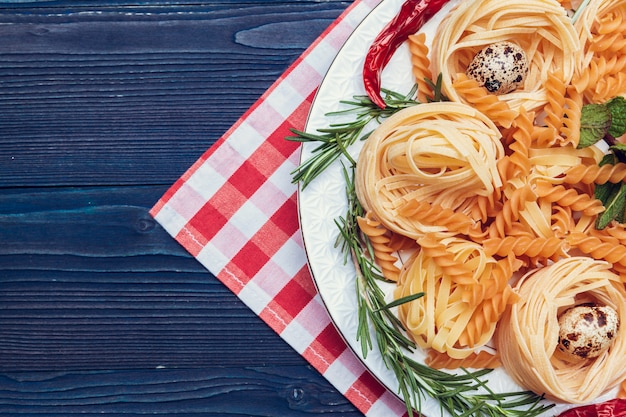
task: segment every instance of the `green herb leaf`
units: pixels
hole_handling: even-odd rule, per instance
[[[626,153],[626,144],[618,142],[614,144],[609,148],[613,151],[617,151],[622,153]],[[618,161],[616,161],[612,163],[616,163]]]
[[[612,153],[611,155],[613,155],[615,160],[612,164],[616,164],[618,162],[625,162],[626,164],[626,144],[616,142],[609,148]]]
[[[606,104],[612,116],[611,125],[608,133],[614,137],[618,137],[626,134],[626,98],[619,96],[617,96],[607,102]]]
[[[424,78],[425,83],[430,86],[434,93],[432,98],[429,98],[429,102],[449,101],[449,98],[443,94],[442,89],[442,73],[437,78],[436,83],[432,83],[434,82],[428,78]]]
[[[576,10],[575,14],[572,17],[572,21],[573,23],[577,21],[580,16],[585,8],[587,7],[590,1],[591,0],[583,0]]]
[[[614,219],[616,222],[620,223],[624,223],[625,215],[626,217],[626,204],[624,210],[620,213],[618,213]]]
[[[599,230],[604,229],[610,222],[614,220],[622,224],[626,215],[626,184],[622,182],[618,183],[613,183],[607,182],[603,184],[595,184],[594,197],[602,202],[603,206],[605,207],[605,211],[599,214],[596,220],[595,227]],[[614,165],[617,163],[626,161],[626,145],[621,143],[616,143],[609,148],[612,152],[604,156],[598,165],[601,166],[609,164]]]
[[[578,148],[584,148],[592,145],[605,137],[611,126],[611,112],[606,104],[587,104],[582,107],[581,112],[581,118],[580,139]]]
[[[624,215],[624,211],[626,208],[626,184],[623,183],[619,184],[610,184],[617,187],[617,192],[613,189],[607,202],[604,203],[605,211],[599,215],[596,221],[596,229],[601,230],[605,228],[610,222]]]
[[[404,304],[423,297],[426,294],[422,292],[418,293],[416,293],[405,297],[399,298],[389,303],[382,308],[387,309],[388,309]]]
[[[616,184],[608,182],[603,184],[596,184],[594,192],[594,197],[602,202],[603,206],[606,207],[612,199],[612,196],[620,190],[620,184]]]

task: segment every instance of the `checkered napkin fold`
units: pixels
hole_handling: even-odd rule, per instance
[[[298,143],[284,140],[292,128],[303,129],[314,94],[329,66],[346,39],[380,0],[357,0],[341,15],[231,128],[164,194],[151,211],[155,219],[200,262],[232,291],[367,416],[402,416],[406,411],[404,404],[372,377],[341,337],[331,322],[310,275],[299,228],[296,197],[297,187],[291,181],[291,173],[299,163],[300,149]]]

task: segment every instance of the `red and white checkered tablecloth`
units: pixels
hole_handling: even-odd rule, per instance
[[[167,191],[150,212],[158,222],[200,262],[231,290],[367,416],[403,416],[406,412],[405,405],[377,381],[348,347],[331,322],[310,275],[299,228],[296,197],[297,186],[291,183],[291,171],[299,164],[300,144],[284,140],[292,128],[303,129],[314,94],[336,54],[351,33],[380,0],[356,0],[303,54],[236,123]]]

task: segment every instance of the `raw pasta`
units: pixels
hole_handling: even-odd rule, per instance
[[[435,369],[456,369],[461,367],[465,368],[492,369],[500,367],[501,363],[497,355],[485,350],[473,353],[466,358],[462,359],[454,359],[448,356],[447,354],[438,352],[430,348],[425,359],[425,364]]]
[[[577,65],[574,76],[573,83],[579,93],[583,93],[588,102],[602,102],[616,95],[626,93],[626,74],[624,70],[626,66],[626,0],[591,0],[574,24],[581,42],[582,46],[577,54]]]
[[[427,233],[455,234],[461,231],[466,233],[471,222],[463,221],[459,224],[464,228],[459,230],[458,217],[466,218],[472,211],[467,207],[458,216],[442,215],[442,210],[436,210],[429,216],[407,216],[403,210],[414,202],[424,202],[451,212],[462,207],[476,195],[492,198],[502,184],[495,165],[504,155],[499,132],[493,123],[483,114],[464,104],[448,102],[422,104],[400,111],[382,123],[372,134],[361,151],[357,165],[355,182],[357,195],[363,207],[388,229],[417,240]]]
[[[499,172],[504,182],[516,177],[528,175],[530,172],[529,149],[531,145],[533,128],[534,114],[528,114],[522,107],[519,114],[513,122],[513,127],[510,134],[510,139],[508,142],[508,147],[511,153],[498,162],[498,166]]]
[[[462,1],[444,20],[439,26],[432,47],[432,74],[442,74],[443,91],[452,100],[462,102],[468,101],[455,86],[460,74],[464,74],[469,62],[480,49],[495,42],[510,41],[518,44],[526,53],[529,64],[529,71],[522,88],[500,96],[499,100],[508,104],[509,108],[517,112],[521,106],[528,111],[539,109],[547,103],[546,81],[549,73],[560,70],[563,84],[569,84],[576,67],[576,57],[580,43],[572,22],[559,2],[555,0],[516,0],[512,1],[492,0]]]
[[[507,103],[501,100],[496,96],[488,92],[487,89],[479,85],[478,81],[469,78],[463,73],[458,73],[452,85],[453,89],[462,97],[464,101],[483,113],[500,126],[509,127],[517,115],[515,111],[511,109]]]
[[[558,314],[569,307],[588,302],[594,302],[614,308],[618,313],[622,323],[626,323],[626,292],[620,277],[611,271],[609,263],[584,257],[563,258],[550,266],[533,270],[521,279],[516,288],[521,299],[508,310],[500,322],[496,337],[498,353],[508,374],[520,384],[538,393],[545,393],[548,398],[574,403],[583,403],[591,401],[622,382],[626,376],[624,361],[626,354],[626,333],[619,331],[610,349],[597,358],[582,360],[575,363],[568,361],[557,349],[559,335]]]
[[[583,95],[577,91],[572,85],[566,88],[566,95],[564,99],[565,106],[561,120],[562,124],[559,131],[565,142],[569,143],[576,148],[579,144],[580,138],[581,118],[583,102]]]
[[[357,219],[360,230],[368,237],[372,245],[373,250],[376,263],[381,268],[381,272],[386,279],[393,281],[397,281],[400,270],[396,265],[398,258],[393,254],[397,251],[391,245],[391,241],[390,232],[377,221],[373,219],[369,215]]]
[[[417,300],[398,306],[399,316],[418,345],[424,348],[429,348],[455,359],[464,359],[473,354],[476,348],[484,346],[491,340],[497,323],[507,306],[518,299],[507,282],[513,270],[520,265],[513,258],[500,261],[486,255],[481,245],[462,238],[453,237],[437,242],[433,236],[428,236],[420,242],[428,249],[417,250],[403,266],[395,292],[397,298],[421,292],[426,294]]]
[[[547,74],[547,78],[544,84],[545,85],[547,102],[543,109],[546,114],[545,119],[546,126],[554,131],[556,136],[560,132],[562,124],[563,116],[565,113],[565,101],[566,85],[563,81],[563,75],[561,70],[557,68],[556,72],[551,72]]]
[[[425,33],[420,33],[418,34],[410,35],[408,38],[408,45],[411,56],[412,68],[412,72],[416,83],[418,87],[417,96],[417,101],[424,103],[432,99],[433,93],[432,89],[426,80],[434,80],[430,68],[430,61],[428,57],[429,50],[426,44],[426,37]]]
[[[608,182],[615,183],[620,183],[626,179],[626,163],[618,163],[614,165],[608,164],[600,166],[596,164],[594,165],[582,165],[574,166],[567,170],[563,179],[564,183],[573,184],[581,183],[588,184],[604,184]]]

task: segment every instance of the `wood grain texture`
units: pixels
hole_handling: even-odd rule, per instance
[[[206,149],[231,126],[347,5],[340,2],[310,2],[284,3],[274,2],[144,6],[71,7],[15,8],[0,13],[0,152],[0,186],[97,185],[171,183]]]
[[[0,195],[0,267],[2,290],[0,294],[0,371],[106,369],[206,366],[257,366],[261,357],[264,364],[284,364],[301,365],[306,363],[267,326],[169,236],[148,214],[149,207],[166,189],[162,187],[100,187],[89,189],[61,189],[57,188],[23,191],[4,190]]]
[[[215,416],[304,416],[333,414],[349,417],[358,415],[344,397],[328,387],[323,377],[315,375],[304,366],[275,366],[271,367],[230,368],[158,369],[151,371],[125,371],[30,373],[0,375],[0,414],[4,416],[24,414],[26,410],[35,415],[59,416],[78,415],[84,416],[107,415],[192,415]]]
[[[244,113],[273,82],[349,3],[341,1],[227,1],[223,2],[66,0],[0,3],[0,251],[0,415],[146,415],[266,416],[361,415],[353,406],[237,298],[172,239],[147,212],[173,182]]]

